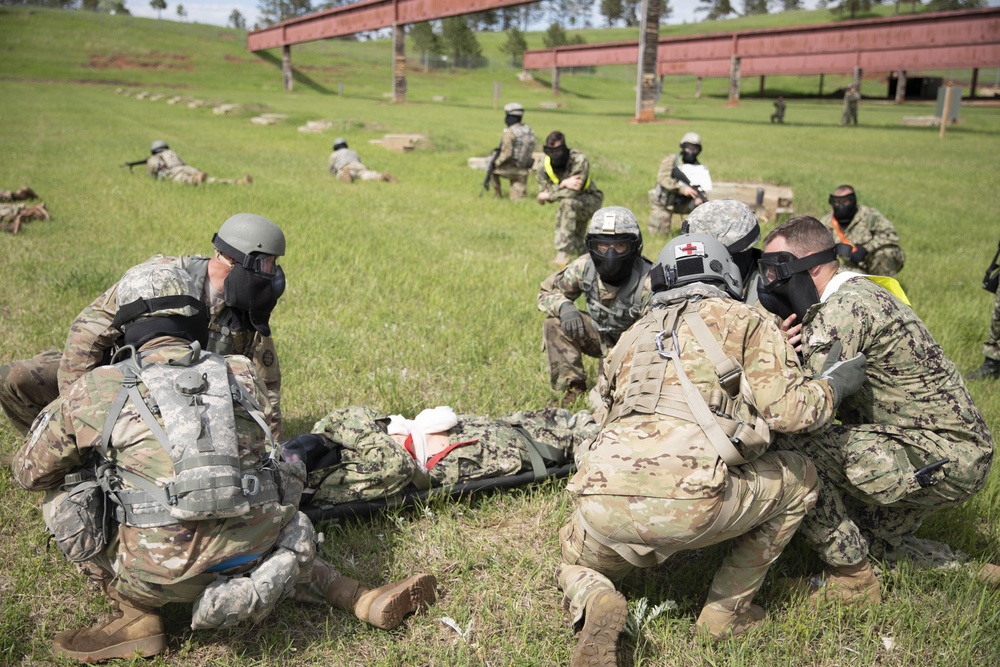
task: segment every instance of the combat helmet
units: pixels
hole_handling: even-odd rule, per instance
[[[699,134],[693,132],[689,132],[684,134],[681,140],[680,145],[682,148],[685,144],[697,146],[701,149],[701,138]]]
[[[337,137],[334,141],[333,145],[332,150],[338,150],[343,148],[347,148],[348,146],[346,139],[342,137]]]
[[[262,256],[277,257],[285,254],[285,236],[279,227],[267,218],[249,213],[238,213],[227,219],[213,237],[213,245],[220,252],[246,267],[268,273],[274,273],[259,266]]]
[[[756,215],[750,207],[744,203],[733,199],[722,199],[709,201],[695,208],[682,225],[682,233],[700,233],[709,234],[723,244],[731,255],[743,252],[753,247],[761,239],[759,222]]]
[[[736,299],[742,300],[742,280],[740,272],[722,243],[709,234],[699,233],[690,233],[681,235],[668,242],[658,256],[658,262],[651,272],[652,288],[654,292],[668,290],[692,283],[711,283],[723,287],[729,295]]]
[[[510,115],[523,116],[525,111],[524,107],[519,103],[513,102],[505,105],[504,110],[505,114]]]
[[[200,341],[204,347],[207,342],[208,308],[195,291],[194,282],[189,274],[180,267],[170,264],[141,264],[127,271],[117,285],[116,294],[117,312],[112,326],[124,333],[127,343],[138,346],[156,336],[172,335]]]
[[[163,151],[168,149],[169,147],[166,142],[160,140],[156,140],[151,143],[150,150],[151,154],[156,154]]]
[[[585,238],[586,247],[599,273],[605,280],[623,276],[630,268],[635,258],[641,254],[643,243],[641,232],[635,216],[629,209],[618,206],[600,208],[592,217]]]

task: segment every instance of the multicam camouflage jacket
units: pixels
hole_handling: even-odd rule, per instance
[[[351,164],[361,164],[360,158],[358,153],[348,148],[342,148],[331,153],[328,162],[328,169],[330,173],[335,175],[343,168]]]
[[[198,256],[170,257],[156,254],[144,263],[172,264],[185,269],[196,283],[203,285],[205,300],[209,307],[211,335],[227,343],[226,349],[217,349],[210,343],[209,350],[224,354],[236,354],[248,357],[253,361],[266,386],[271,407],[271,427],[275,438],[279,437],[281,425],[280,397],[281,375],[273,338],[263,336],[245,324],[236,312],[225,305],[221,298],[212,298],[210,285],[207,279],[208,258]],[[58,373],[60,392],[65,392],[71,384],[88,371],[108,362],[110,353],[122,334],[112,326],[117,310],[117,282],[85,308],[71,324]]]
[[[903,267],[906,257],[900,246],[900,238],[893,224],[878,211],[867,206],[860,205],[853,219],[846,225],[839,225],[840,231],[849,244],[863,247],[869,252],[859,265],[847,258],[841,257],[842,264],[872,275],[895,276]],[[845,242],[835,227],[832,211],[822,218],[821,222],[836,235],[838,242]]]
[[[826,300],[811,307],[804,317],[802,354],[806,371],[818,375],[833,342],[839,340],[843,344],[842,359],[862,352],[867,358],[867,379],[861,390],[843,400],[838,415],[844,425],[857,426],[874,433],[883,432],[908,442],[907,454],[913,467],[918,468],[944,458],[951,459],[945,468],[949,482],[972,493],[984,484],[992,457],[993,445],[989,429],[967,390],[960,374],[913,310],[872,281],[860,276],[848,277],[841,270],[828,287]]]
[[[833,413],[833,394],[828,382],[808,380],[799,368],[795,353],[774,322],[756,309],[725,296],[713,287],[697,283],[654,295],[650,309],[618,343],[625,346],[617,372],[602,373],[597,386],[610,414],[595,442],[579,458],[580,469],[566,488],[580,495],[631,495],[667,498],[705,498],[720,494],[729,468],[695,421],[671,415],[670,402],[685,404],[683,397],[678,398],[679,380],[672,362],[657,352],[656,341],[666,305],[678,299],[691,299],[686,307],[698,313],[727,356],[740,363],[758,413],[773,432],[786,433],[815,431],[829,421]],[[680,357],[686,376],[710,404],[721,386],[715,368],[683,318],[677,328]],[[669,331],[661,340],[667,353],[674,351]],[[741,413],[732,417],[752,422],[751,413]],[[761,452],[743,454],[750,460]],[[617,345],[610,358],[620,356]]]
[[[603,195],[591,178],[589,172],[589,162],[584,154],[574,149],[570,149],[570,157],[565,169],[557,172],[553,170],[551,175],[547,172],[551,168],[548,156],[535,167],[535,176],[541,191],[549,192],[551,202],[568,198],[572,199],[582,194]],[[582,190],[575,190],[559,186],[559,183],[569,177],[577,174],[581,175],[584,183]]]
[[[186,163],[172,150],[166,149],[148,157],[146,160],[147,171],[149,175],[160,179],[164,178],[172,170],[178,167],[186,166]]]
[[[193,521],[149,529],[120,525],[115,570],[127,570],[141,580],[158,584],[171,584],[183,581],[235,556],[264,553],[272,546],[282,526],[294,515],[296,507],[272,502],[252,507],[248,515],[228,519]],[[44,490],[58,487],[68,473],[95,466],[105,423],[122,386],[122,373],[114,366],[103,366],[84,375],[40,414],[20,451],[15,455],[12,466],[15,479],[26,490]],[[109,456],[114,464],[142,470],[148,477],[172,479],[175,465],[130,400],[125,403],[111,436]],[[269,454],[260,427],[240,406],[234,406],[238,449],[242,468],[252,468]],[[265,389],[247,358],[236,356],[226,358],[230,372],[246,393],[260,404],[267,418],[270,412]],[[151,352],[147,360],[162,363],[182,357],[191,349],[173,338],[158,338],[143,347]],[[148,403],[149,392],[140,384],[140,392]]]

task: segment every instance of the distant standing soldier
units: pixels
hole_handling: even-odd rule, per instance
[[[558,203],[554,244],[557,252],[550,265],[558,267],[564,266],[585,251],[584,236],[587,223],[603,201],[603,194],[591,180],[589,162],[584,154],[567,146],[564,134],[554,130],[548,136],[543,149],[546,156],[536,169],[535,175],[541,189],[536,198],[539,204]]]
[[[617,342],[622,333],[632,325],[641,313],[643,290],[652,263],[641,255],[643,244],[640,229],[634,214],[626,208],[614,206],[599,209],[591,220],[586,238],[588,252],[547,278],[542,284],[538,299],[538,308],[547,315],[543,325],[543,344],[547,355],[552,389],[565,391],[563,406],[567,406],[586,391],[586,375],[582,360],[583,354],[602,359]],[[583,314],[573,303],[582,295],[586,298],[587,312]]]
[[[857,116],[858,104],[861,98],[855,86],[851,85],[846,92],[843,99],[843,109],[840,121],[840,126],[847,126],[853,123],[856,127],[858,124],[858,118]]]
[[[851,246],[850,255],[841,259],[845,266],[861,271],[870,275],[895,276],[903,267],[906,257],[900,246],[899,236],[893,224],[876,209],[866,206],[858,206],[855,189],[849,185],[841,185],[828,197],[832,211],[820,221],[836,235],[838,242]]]
[[[151,142],[151,155],[146,160],[147,173],[159,180],[169,180],[185,184],[198,186],[206,183],[213,184],[227,184],[248,185],[254,181],[249,173],[238,179],[227,179],[212,177],[205,172],[186,164],[162,139]]]
[[[995,297],[992,316],[987,339],[984,344],[983,349],[985,359],[981,367],[966,376],[966,380],[980,380],[1000,378],[1000,289],[998,289],[998,273],[1000,269],[997,265],[997,261],[1000,256],[1000,246],[984,278],[984,288],[995,293]]]
[[[695,207],[707,201],[706,193],[712,190],[711,176],[707,167],[698,161],[702,148],[700,135],[690,131],[684,135],[680,143],[680,152],[668,155],[662,161],[657,175],[656,184],[649,192],[649,199],[651,210],[649,229],[651,233],[673,234],[672,223],[674,213],[683,216],[693,211]]]
[[[329,156],[328,167],[329,172],[345,183],[352,183],[354,180],[396,182],[395,178],[387,173],[382,173],[368,169],[360,160],[358,153],[348,148],[347,140],[339,136],[333,143],[333,153]]]
[[[532,156],[536,142],[535,135],[531,127],[523,123],[524,107],[518,103],[511,103],[504,106],[506,127],[503,132],[499,148],[494,160],[492,183],[496,197],[502,198],[501,177],[510,180],[509,198],[513,202],[526,197],[527,179],[533,161]]]
[[[784,117],[786,106],[786,104],[782,96],[779,96],[774,102],[773,104],[775,111],[770,117],[770,121],[772,124],[776,122],[780,124],[784,124]]]

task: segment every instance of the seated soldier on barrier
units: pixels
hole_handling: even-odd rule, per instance
[[[321,540],[307,516],[296,510],[305,480],[304,465],[279,461],[268,424],[271,407],[264,384],[248,358],[204,352],[209,333],[207,307],[184,269],[166,264],[144,264],[130,270],[118,284],[116,325],[123,333],[123,346],[108,365],[89,371],[42,411],[12,465],[15,480],[25,489],[47,491],[42,507],[45,522],[64,555],[105,591],[114,611],[113,617],[85,629],[60,631],[53,639],[52,653],[86,663],[164,653],[166,644],[159,608],[168,603],[193,603],[192,630],[228,627],[245,620],[260,622],[286,597],[346,610],[378,628],[391,629],[435,598],[435,577],[422,573],[371,591],[316,555]]]
[[[300,435],[281,444],[283,460],[307,462],[308,478],[305,502],[335,504],[389,498],[411,490],[455,485],[462,482],[515,475],[523,469],[535,471],[535,478],[545,477],[547,466],[571,463],[576,447],[596,434],[598,428],[588,411],[572,413],[567,410],[552,408],[516,412],[500,419],[468,415],[456,415],[450,407],[439,407],[422,411],[414,420],[408,420],[399,415],[390,416],[371,408],[352,406],[342,409],[335,409],[315,424],[312,434]]]

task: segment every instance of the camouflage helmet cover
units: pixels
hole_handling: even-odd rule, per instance
[[[689,132],[684,134],[682,138],[680,143],[681,145],[688,144],[696,145],[700,147],[702,144],[700,135],[693,132]]]
[[[629,209],[619,206],[611,206],[602,208],[595,212],[591,219],[587,232],[588,235],[630,235],[641,240],[641,232],[636,217]]]
[[[333,150],[337,150],[341,148],[347,148],[348,146],[346,139],[342,137],[337,137],[333,143]]]
[[[733,199],[722,199],[709,201],[695,208],[685,221],[684,232],[709,234],[723,244],[732,255],[752,248],[760,239],[760,226],[756,215],[750,207],[744,203]]]
[[[191,297],[198,299],[200,295],[195,293],[193,282],[189,274],[179,267],[169,264],[142,264],[128,270],[117,285],[116,303],[119,309],[138,301],[147,301],[164,297]],[[143,312],[143,317],[174,315],[188,317],[197,314],[198,309],[191,305],[181,305],[178,300],[169,306],[157,310]]]
[[[155,154],[160,151],[168,149],[169,147],[166,142],[160,140],[156,140],[151,143],[150,150],[151,154]]]
[[[525,111],[523,106],[519,103],[514,102],[505,104],[504,109],[505,114],[512,115],[523,115]]]
[[[664,288],[668,290],[695,282],[721,283],[726,291],[734,298],[742,300],[742,281],[741,274],[724,245],[711,235],[702,233],[681,234],[668,242],[658,256],[658,265],[653,269],[662,271]]]
[[[213,242],[217,249],[225,253],[234,249],[246,256],[256,253],[277,256],[283,256],[285,252],[285,237],[280,228],[272,221],[261,216],[247,213],[238,213],[227,219],[213,238]],[[229,246],[228,248],[219,245]]]

